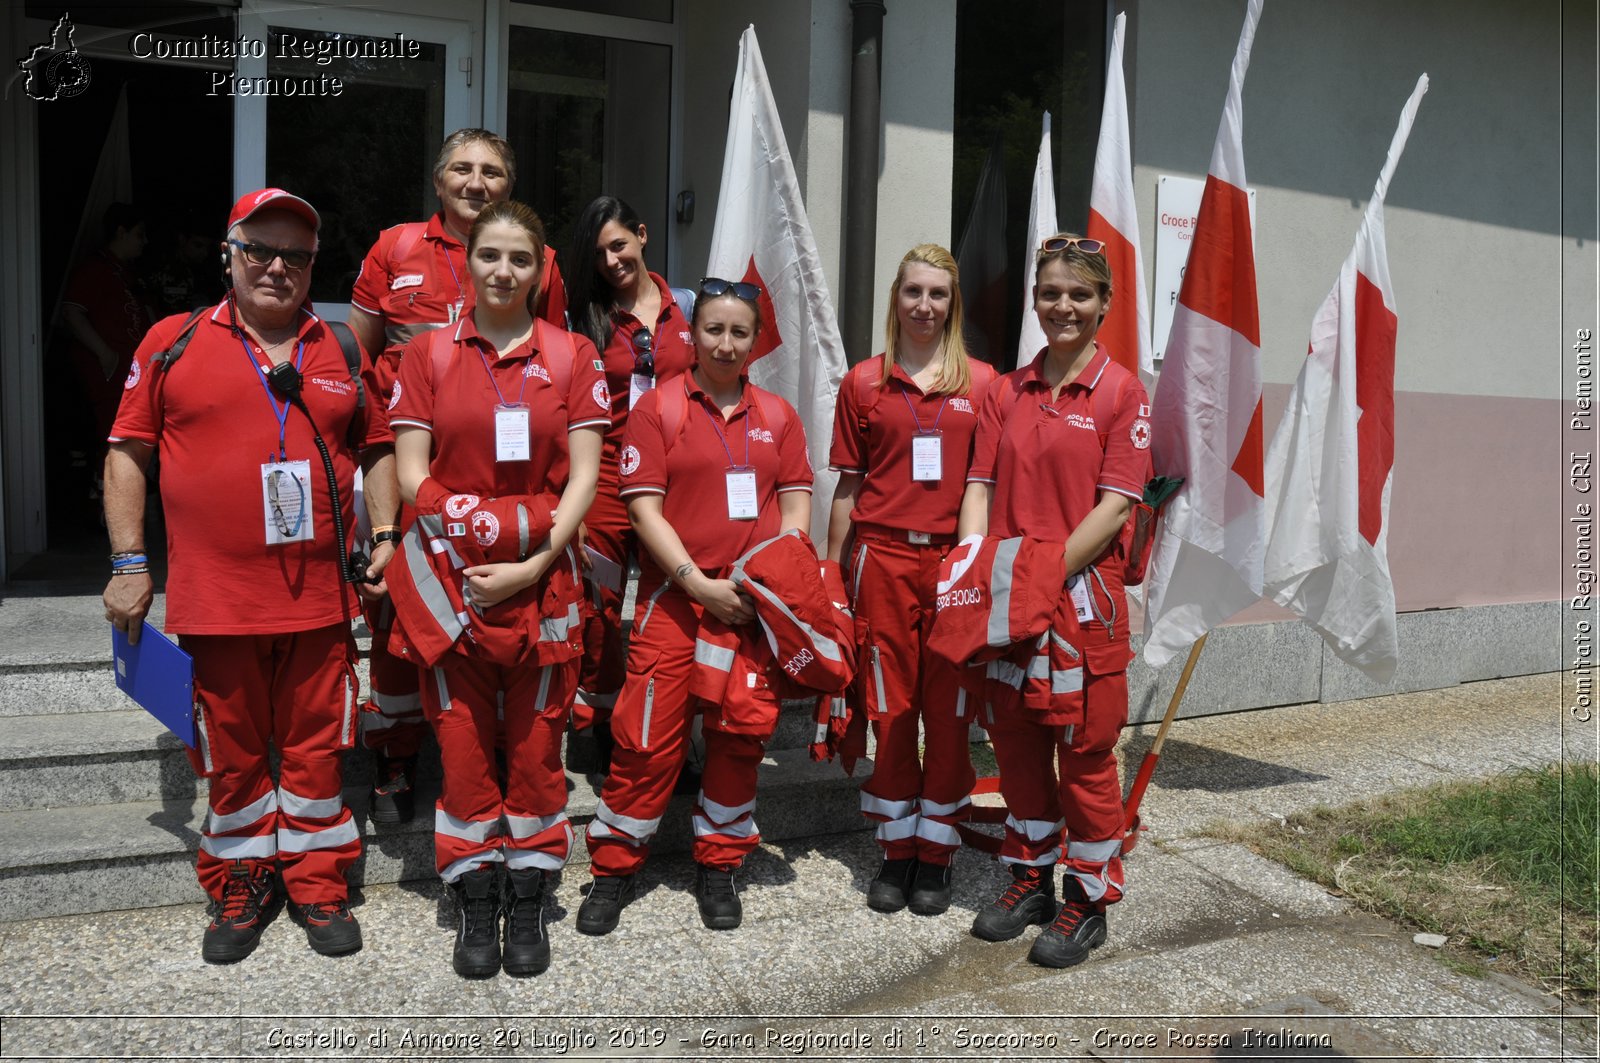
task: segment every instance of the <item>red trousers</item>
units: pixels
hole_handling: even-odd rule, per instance
[[[561,762],[561,742],[575,691],[577,660],[541,667],[532,663],[507,668],[451,651],[446,653],[423,681],[423,708],[439,742],[444,777],[435,817],[436,867],[447,884],[482,866],[502,862],[512,868],[560,869],[568,855],[572,834],[566,813],[566,779]],[[497,737],[503,739],[508,779],[503,793],[498,779],[495,758]]]
[[[1117,762],[1112,751],[1129,712],[1126,672],[1109,675],[1085,674],[1086,711],[1083,724],[1066,727],[1037,723],[1028,709],[994,710],[993,721],[987,723],[1000,773],[1000,789],[1010,812],[999,858],[1006,863],[1042,866],[1062,862],[1066,873],[1078,879],[1090,901],[1116,902],[1123,894],[1123,875],[1120,857],[1124,828],[1124,814]]]
[[[856,705],[865,710],[877,740],[873,771],[860,790],[862,814],[880,823],[875,834],[886,859],[912,858],[934,865],[949,865],[961,843],[955,825],[966,812],[975,778],[970,756],[969,735],[977,706],[959,685],[954,667],[926,651],[926,639],[932,625],[939,566],[950,545],[911,545],[902,532],[897,540],[858,528],[848,566],[857,621],[867,635],[856,678]],[[925,748],[919,764],[919,719]]]
[[[633,874],[643,865],[687,753],[689,725],[701,704],[688,693],[701,608],[678,588],[641,588],[627,662],[627,674],[612,717],[613,750],[611,769],[586,836],[595,876]],[[693,855],[697,863],[733,869],[760,843],[759,831],[753,819],[758,769],[769,734],[728,733],[714,726],[714,714],[708,714],[704,725],[705,763],[692,821],[694,833]]]
[[[609,719],[625,674],[621,628],[622,588],[612,589],[591,578],[584,581],[587,606],[583,639],[584,653],[579,682],[579,692],[573,708],[572,721],[574,728],[583,728]],[[624,503],[618,496],[618,483],[613,463],[609,477],[604,464],[595,500],[585,518],[585,544],[615,563],[625,581],[630,556],[636,552],[636,541]]]
[[[220,898],[232,862],[279,866],[289,897],[300,903],[344,900],[349,893],[345,873],[362,851],[357,826],[342,799],[342,751],[354,745],[358,695],[349,625],[342,623],[305,632],[271,635],[183,635],[180,643],[194,658],[198,745],[189,755],[196,772],[210,781],[209,808],[197,858],[198,881],[211,897]],[[277,745],[281,763],[276,788],[269,769],[270,745]]]
[[[363,745],[390,759],[401,759],[417,755],[427,725],[422,707],[420,689],[421,671],[416,664],[387,652],[395,612],[388,597],[375,604],[367,603],[363,612],[372,637],[369,664],[370,697],[363,707],[360,730]]]

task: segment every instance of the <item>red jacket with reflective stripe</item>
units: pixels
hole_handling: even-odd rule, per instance
[[[397,618],[391,644],[396,654],[432,667],[449,650],[508,666],[532,660],[543,666],[579,656],[579,612],[582,579],[570,545],[553,564],[542,581],[487,609],[472,604],[462,570],[475,565],[525,560],[547,536],[553,524],[554,498],[547,494],[482,499],[472,494],[451,494],[430,478],[419,489],[415,521],[385,573]]]
[[[1034,640],[1048,629],[1066,578],[1063,555],[1064,544],[1021,537],[1006,539],[972,536],[962,540],[942,561],[935,602],[936,614],[928,640],[928,650],[959,667],[973,661],[992,660],[1006,654],[1015,643]]]

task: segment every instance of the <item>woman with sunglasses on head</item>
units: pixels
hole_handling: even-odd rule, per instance
[[[527,524],[550,528],[542,541],[532,532],[521,560],[471,565],[431,585],[439,595],[465,581],[464,602],[446,602],[444,625],[466,615],[472,626],[443,652],[422,685],[424,711],[438,738],[444,774],[435,827],[436,867],[458,896],[460,917],[452,964],[463,977],[488,977],[502,967],[513,975],[538,974],[550,964],[542,910],[546,875],[560,870],[571,846],[560,746],[576,687],[580,646],[576,612],[581,592],[577,562],[569,544],[593,498],[609,402],[592,344],[533,317],[545,232],[535,212],[510,200],[485,206],[470,230],[466,256],[476,299],[470,314],[452,326],[418,337],[407,346],[392,416],[402,497],[417,508],[419,527],[406,538],[407,571],[451,551],[412,547],[431,516],[437,535],[473,536],[477,547],[515,541],[521,514],[493,506],[524,502]],[[428,630],[402,611],[396,637],[416,648]],[[498,737],[503,743],[507,771],[503,788],[494,764]],[[509,642],[484,636],[509,631]]]
[[[953,544],[981,403],[996,374],[988,364],[969,358],[962,334],[963,317],[957,266],[948,249],[925,243],[905,253],[891,288],[884,353],[851,369],[840,386],[830,463],[840,474],[829,525],[827,558],[843,565],[858,626],[867,636],[855,684],[857,708],[866,712],[878,742],[872,775],[861,787],[862,812],[875,821],[884,862],[869,888],[868,906],[889,913],[908,906],[919,915],[941,914],[950,904],[952,858],[961,843],[954,825],[967,807],[974,780],[968,736],[978,705],[958,685],[955,669],[926,650],[941,563]],[[919,763],[919,720],[926,743]]]
[[[692,321],[696,366],[647,393],[631,413],[620,458],[621,492],[644,552],[625,678],[612,719],[613,760],[587,838],[595,879],[575,921],[579,932],[603,936],[617,925],[621,910],[635,895],[634,877],[644,862],[684,759],[691,717],[703,706],[689,691],[701,619],[705,613],[730,626],[754,623],[755,611],[727,577],[732,563],[751,547],[782,532],[805,529],[809,521],[812,479],[802,425],[788,402],[749,383],[745,369],[761,323],[756,286],[711,278],[701,281]],[[777,715],[775,694],[762,688],[748,696],[764,699],[763,723],[733,728],[715,712],[705,713],[705,764],[694,816],[697,899],[703,923],[711,929],[733,929],[743,916],[733,874],[760,839],[752,816],[758,767]]]
[[[1035,940],[1028,958],[1044,966],[1065,967],[1081,962],[1106,936],[1105,909],[1122,897],[1123,809],[1114,746],[1128,713],[1126,668],[1131,658],[1119,536],[1151,473],[1148,397],[1139,379],[1110,358],[1095,336],[1112,298],[1112,275],[1099,242],[1064,234],[1045,240],[1037,254],[1033,305],[1048,345],[1034,361],[997,381],[983,407],[957,533],[1063,542],[1067,578],[1055,621],[1079,628],[1083,695],[1072,710],[998,706],[988,724],[1009,816],[999,859],[1010,866],[1013,881],[974,921],[973,934],[993,942],[1015,938],[1031,924],[1051,924]],[[1064,861],[1063,903],[1056,905],[1052,868],[1060,857]]]
[[[576,773],[605,772],[609,759],[609,717],[623,678],[621,627],[622,585],[636,544],[626,508],[618,493],[617,458],[629,412],[650,389],[693,365],[694,351],[689,325],[665,280],[645,267],[644,252],[649,237],[644,222],[623,199],[602,195],[589,203],[575,225],[569,264],[573,264],[568,294],[572,328],[592,341],[601,353],[611,399],[611,423],[606,433],[597,496],[584,523],[584,545],[599,555],[589,573],[589,598],[595,609],[585,638],[586,650],[567,748],[568,767]]]

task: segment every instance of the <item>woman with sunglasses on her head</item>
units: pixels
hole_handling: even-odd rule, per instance
[[[873,775],[861,786],[861,811],[876,822],[884,861],[869,888],[868,905],[877,910],[940,914],[950,906],[952,856],[961,844],[954,825],[966,808],[975,778],[969,751],[969,732],[978,703],[959,688],[955,669],[927,651],[941,562],[952,547],[981,403],[996,374],[988,364],[969,358],[962,334],[963,317],[957,266],[948,249],[925,243],[905,253],[891,289],[884,353],[851,369],[840,386],[830,463],[840,474],[829,525],[827,557],[844,567],[857,623],[867,634],[856,680],[857,708],[865,711],[877,738]],[[919,764],[919,719],[926,741]]]
[[[609,933],[634,895],[634,875],[643,864],[683,762],[691,717],[703,705],[688,693],[701,617],[708,613],[729,626],[754,623],[755,611],[727,577],[733,561],[767,538],[808,526],[812,480],[802,425],[788,402],[749,383],[745,367],[761,325],[756,286],[709,277],[701,282],[692,319],[696,366],[646,394],[628,419],[620,460],[621,491],[644,552],[625,678],[612,719],[613,760],[587,838],[595,880],[576,917],[577,930],[594,936]],[[774,694],[763,689],[753,694],[769,701],[770,723],[730,731],[716,713],[705,714],[705,766],[694,812],[696,891],[702,921],[712,930],[738,927],[743,913],[733,874],[760,839],[753,818],[757,769],[777,714]]]
[[[590,339],[600,351],[611,398],[611,422],[605,436],[598,493],[584,524],[585,545],[602,556],[590,572],[589,594],[596,611],[585,639],[586,651],[567,749],[568,767],[576,773],[605,772],[609,758],[609,716],[623,677],[621,626],[622,583],[636,545],[626,506],[618,494],[617,458],[629,412],[650,389],[694,364],[690,327],[663,277],[645,269],[646,226],[627,202],[612,196],[599,196],[586,207],[575,225],[570,258],[569,307],[574,330]]]
[[[609,404],[593,345],[532,316],[545,240],[542,222],[528,206],[508,200],[485,207],[471,227],[466,251],[476,302],[468,317],[408,344],[392,415],[402,496],[448,536],[472,537],[479,548],[516,541],[520,515],[493,506],[523,501],[529,527],[541,520],[550,530],[542,542],[532,533],[521,560],[469,565],[452,578],[465,581],[464,602],[450,606],[481,617],[440,656],[422,686],[424,709],[439,741],[444,775],[435,828],[436,866],[458,897],[461,912],[452,964],[463,977],[488,977],[502,967],[500,916],[504,915],[503,968],[513,975],[537,974],[550,964],[542,912],[546,874],[560,870],[571,846],[560,745],[576,687],[580,644],[576,614],[580,591],[577,561],[569,544],[593,498]],[[497,735],[502,736],[507,770],[503,789],[494,765]],[[403,613],[398,634],[411,646],[421,634]],[[408,571],[423,564],[407,538]],[[506,642],[484,638],[483,631],[511,632]]]
[[[1151,472],[1148,397],[1139,379],[1111,359],[1095,337],[1112,297],[1112,276],[1099,242],[1064,234],[1045,240],[1037,255],[1033,305],[1048,345],[1034,361],[997,381],[983,407],[957,533],[1063,542],[1067,579],[1057,611],[1058,622],[1080,626],[1083,687],[1076,709],[1046,710],[998,705],[988,724],[1009,816],[999,859],[1010,866],[1013,881],[974,921],[973,934],[993,942],[1015,938],[1031,924],[1051,924],[1034,941],[1028,959],[1053,968],[1079,964],[1106,936],[1105,909],[1122,897],[1123,812],[1116,760],[1112,751],[1128,712],[1126,667],[1131,657],[1118,537]],[[1062,905],[1056,906],[1052,867],[1065,841]]]

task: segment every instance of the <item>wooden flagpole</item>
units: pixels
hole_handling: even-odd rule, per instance
[[[1140,826],[1138,809],[1160,756],[1165,739],[1207,639],[1208,631],[1193,644],[1152,746],[1145,756],[1125,803],[1125,834],[1122,847],[1124,855],[1136,846]]]

